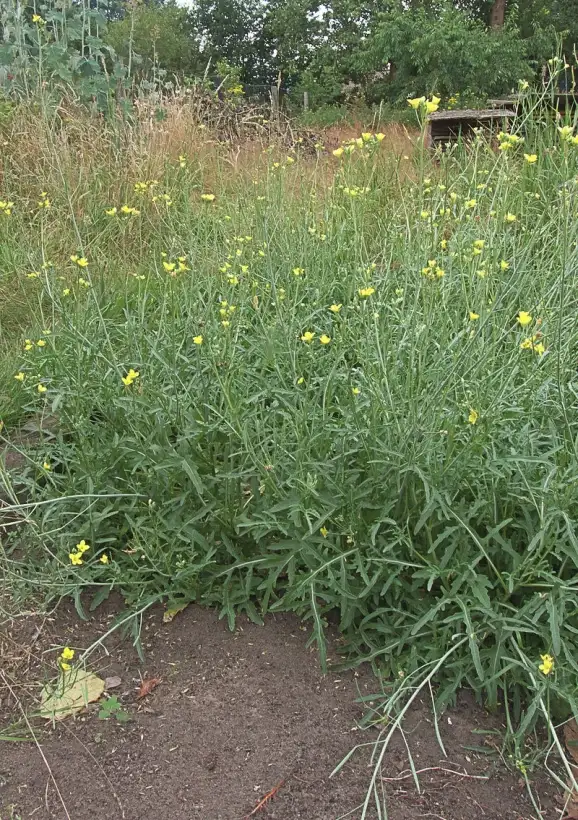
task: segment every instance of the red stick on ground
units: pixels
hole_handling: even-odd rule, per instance
[[[283,778],[280,782],[263,797],[251,812],[244,817],[243,820],[249,820],[249,818],[253,817],[267,805],[277,793],[286,781],[286,778]]]

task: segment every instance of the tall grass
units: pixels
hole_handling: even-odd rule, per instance
[[[34,122],[23,108],[7,133],[0,198],[14,201],[13,214],[0,218],[4,345],[20,334],[11,374],[3,381],[5,436],[11,438],[17,416],[51,417],[50,430],[22,451],[27,467],[4,477],[15,497],[27,500],[3,561],[16,590],[44,589],[48,598],[96,589],[95,605],[116,586],[131,606],[158,597],[215,604],[231,624],[239,611],[258,621],[270,610],[292,610],[307,621],[325,665],[325,625],[330,612],[338,612],[345,663],[372,662],[390,682],[437,679],[441,703],[467,683],[495,706],[505,695],[513,706],[512,725],[528,730],[547,699],[550,711],[576,709],[578,544],[576,211],[577,149],[546,116],[521,121],[526,142],[498,152],[484,138],[431,158],[420,149],[392,151],[388,139],[366,138],[341,157],[220,146],[176,109],[161,124],[146,120],[116,126],[67,114]],[[554,668],[540,672],[541,655],[552,655]],[[82,554],[74,546],[84,539],[91,548]],[[123,204],[139,214],[121,214]]]

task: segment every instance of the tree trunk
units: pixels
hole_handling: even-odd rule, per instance
[[[507,0],[494,0],[490,14],[490,29],[500,29],[504,24]]]

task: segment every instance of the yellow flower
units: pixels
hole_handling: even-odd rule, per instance
[[[339,313],[342,308],[342,304],[332,304],[329,308],[330,311],[335,314]]]
[[[61,659],[66,661],[74,659],[75,651],[68,647],[65,647],[62,652],[60,656]]]
[[[60,666],[63,671],[69,671],[71,668],[70,664],[66,663],[68,662],[60,661]]]
[[[480,317],[480,315],[472,311],[470,311],[469,314],[469,319],[472,321],[478,320]]]
[[[437,111],[439,107],[439,98],[434,96],[431,100],[427,100],[425,106],[426,104],[426,113],[429,114],[433,113]]]
[[[446,250],[448,245],[448,241],[446,239],[442,239],[440,242],[440,247],[442,250]]]
[[[35,13],[32,17],[32,22],[41,26],[45,24],[45,20],[39,15]]]
[[[528,164],[532,164],[536,162],[538,158],[536,154],[526,154],[525,152],[524,157],[525,159]]]
[[[533,345],[533,349],[535,353],[541,356],[545,353],[545,348],[542,342],[539,342]]]
[[[105,209],[105,214],[109,216],[115,216],[117,213],[117,208],[115,207],[113,207],[109,209]]]
[[[65,296],[65,297],[70,295],[70,288],[66,288],[62,290],[62,295]]]
[[[24,381],[26,377],[24,372],[20,371],[13,377],[17,380],[17,381],[22,382]]]
[[[37,344],[38,347],[42,347],[46,346],[46,341],[42,339],[39,339],[36,344]]]
[[[374,294],[375,292],[375,288],[371,287],[364,287],[366,288],[362,288],[358,289],[358,293],[361,298],[367,298]]]
[[[375,135],[375,140],[376,138],[377,142],[382,142],[385,138],[385,134],[380,132]]]
[[[517,221],[517,216],[510,212],[507,212],[504,218],[504,220],[508,223],[512,223]]]
[[[42,466],[44,470],[49,471],[51,470],[51,466],[49,462],[48,461],[44,461]]]
[[[475,240],[473,243],[473,247],[478,250],[482,250],[484,248],[485,244],[485,240]]]
[[[176,266],[176,263],[172,262],[167,262],[163,260],[163,266],[166,272],[170,272],[169,273],[174,271]]]
[[[563,141],[568,141],[572,138],[573,132],[573,126],[566,125],[561,127],[559,126],[558,128],[560,136]]]
[[[468,199],[464,204],[466,208],[471,209],[475,207],[478,201],[474,198],[471,199]]]
[[[363,141],[365,142],[369,142],[372,138],[372,133],[370,132],[363,132],[361,136]]]
[[[417,98],[408,98],[407,102],[414,110],[418,110],[426,101],[425,96]]]
[[[230,325],[230,321],[228,320],[223,320],[221,323],[224,328],[228,328]]]
[[[517,318],[518,323],[524,328],[532,322],[532,315],[528,312],[524,311],[520,311]]]
[[[102,554],[99,559],[102,564],[107,564],[109,563],[109,559],[107,555],[106,554]]]
[[[509,270],[510,264],[505,260],[501,260],[500,265],[500,267],[502,271],[506,271],[508,268]]]
[[[451,192],[450,194],[450,198],[452,202],[456,202],[459,197],[459,195],[455,192]]]
[[[327,537],[329,531],[328,530],[326,527],[321,527],[320,530],[321,535],[325,538]]]
[[[468,417],[468,422],[473,425],[477,423],[479,416],[479,415],[478,411],[473,408],[470,408],[470,411]]]
[[[186,157],[183,155],[179,155],[179,164],[181,168],[185,168],[186,166]]]
[[[197,335],[193,337],[193,343],[196,345],[202,345],[203,343],[203,336],[201,335]]]
[[[78,566],[83,564],[83,560],[82,559],[81,554],[73,552],[68,555],[72,565],[74,565]]]
[[[122,381],[125,386],[130,386],[140,375],[139,371],[136,371],[132,368],[130,368],[126,376],[122,377]]]
[[[430,216],[430,212],[426,210],[422,210],[420,213],[420,217],[425,220],[426,219]]]
[[[542,663],[538,666],[539,670],[546,676],[550,674],[554,667],[554,659],[551,655],[547,654],[540,655]]]
[[[86,257],[82,256],[83,257],[79,257],[79,256],[75,254],[70,256],[70,260],[75,263],[80,267],[82,268],[86,268],[87,267],[89,263]]]
[[[81,554],[85,553],[86,551],[90,550],[90,544],[89,546],[83,538],[76,546],[76,550]]]
[[[216,198],[215,194],[209,193],[203,193],[205,194],[201,194],[201,200],[205,201],[206,202],[213,202]]]
[[[40,382],[37,386],[37,389],[38,393],[43,394],[47,392],[47,388],[43,385]]]
[[[136,209],[135,207],[129,206],[125,204],[120,209],[122,214],[136,216],[140,214],[140,210]]]
[[[333,156],[339,158],[343,155],[344,151],[343,147],[340,147],[332,151]]]
[[[297,385],[301,385],[303,384],[305,380],[303,376],[302,376],[297,379]]]
[[[352,390],[352,394],[355,396],[359,395],[361,392],[360,388],[358,387],[353,387]]]
[[[294,267],[292,271],[295,276],[300,276],[304,274],[305,273],[305,269],[301,267]]]
[[[322,334],[319,341],[323,345],[327,345],[331,342],[331,338],[326,334]]]
[[[316,335],[314,333],[310,331],[305,331],[301,337],[301,340],[306,343],[311,343]]]

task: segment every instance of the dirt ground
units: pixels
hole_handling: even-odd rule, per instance
[[[262,627],[242,619],[233,634],[214,612],[191,605],[170,623],[163,623],[161,607],[147,611],[141,624],[146,663],[142,664],[130,640],[114,633],[90,660],[90,668],[105,678],[120,678],[113,692],[131,717],[127,723],[99,719],[96,704],[81,716],[60,721],[56,728],[30,717],[37,742],[0,742],[0,820],[23,818],[108,818],[134,820],[335,820],[342,817],[359,818],[371,774],[369,745],[353,756],[336,777],[329,773],[356,744],[374,742],[378,731],[356,727],[363,711],[355,698],[375,693],[380,688],[369,670],[321,676],[314,650],[306,648],[307,633],[293,616],[270,616]],[[537,817],[519,777],[505,768],[498,755],[500,719],[485,713],[464,693],[457,707],[439,718],[446,758],[435,738],[431,707],[419,703],[403,726],[419,775],[421,794],[413,783],[403,738],[399,735],[385,757],[378,781],[380,793],[386,794],[389,820],[527,820]],[[63,607],[53,617],[24,616],[0,625],[0,729],[21,718],[20,705],[31,715],[43,681],[52,675],[57,654],[66,644],[80,652],[108,630],[115,616],[115,604],[102,606],[89,622],[80,621],[71,608]],[[544,820],[560,818],[560,801],[548,780],[533,782]],[[148,697],[136,699],[142,679],[162,678]],[[372,802],[367,818],[381,817]],[[278,786],[274,796],[257,809],[264,797]],[[484,747],[485,753],[469,750],[467,746]]]

